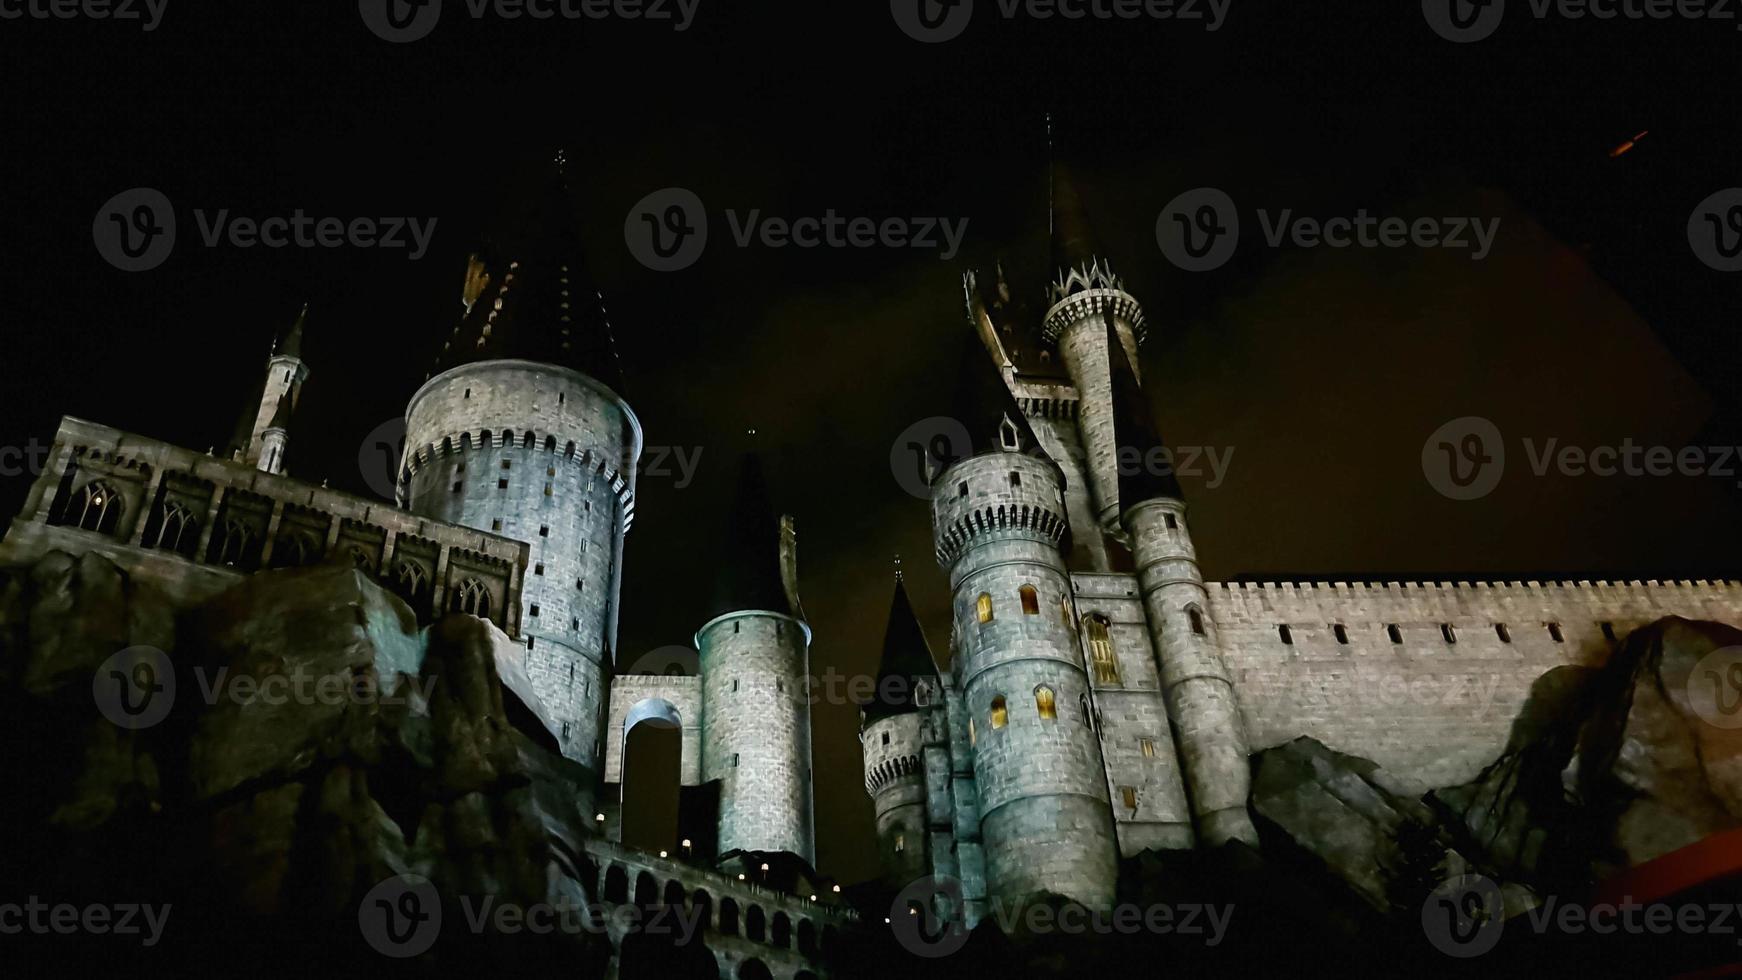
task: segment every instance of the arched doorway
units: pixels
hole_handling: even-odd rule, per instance
[[[737,980],[772,980],[771,970],[760,960],[756,958],[746,958],[740,965],[737,971]]]
[[[678,830],[679,793],[681,774],[682,720],[675,706],[661,698],[647,698],[633,705],[624,719],[623,737],[621,842],[628,846],[652,853],[675,849]]]

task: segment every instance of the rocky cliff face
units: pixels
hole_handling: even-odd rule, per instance
[[[501,939],[490,926],[454,928],[457,896],[492,896],[499,904],[585,906],[591,886],[580,845],[592,812],[577,788],[594,785],[591,773],[559,755],[535,704],[514,692],[525,681],[508,640],[486,621],[455,614],[422,631],[404,603],[349,567],[327,566],[260,573],[198,608],[180,610],[100,557],[51,554],[32,567],[0,574],[0,713],[9,735],[3,785],[16,789],[5,818],[12,881],[45,901],[171,904],[156,955],[210,955],[232,946],[264,967],[294,949],[301,963],[383,963],[359,929],[359,902],[386,878],[409,873],[430,879],[452,918],[439,946],[412,962],[445,966],[473,959],[501,966],[554,964],[598,976],[610,949],[602,936],[579,930]]]

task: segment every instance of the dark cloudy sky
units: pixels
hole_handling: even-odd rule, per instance
[[[0,357],[0,445],[50,437],[59,414],[78,415],[202,449],[227,433],[276,329],[312,301],[305,439],[293,448],[298,475],[366,493],[356,458],[365,434],[401,412],[457,311],[464,259],[490,215],[558,145],[567,147],[594,265],[648,443],[703,454],[695,485],[645,478],[625,565],[624,655],[688,640],[706,604],[733,457],[753,441],[768,455],[776,496],[799,520],[805,604],[816,628],[815,670],[873,671],[897,551],[935,645],[948,638],[943,577],[928,557],[927,507],[899,489],[887,461],[896,434],[946,405],[963,337],[960,273],[1003,255],[1017,288],[1037,298],[1045,277],[1045,112],[1052,112],[1106,251],[1146,308],[1153,332],[1142,365],[1164,430],[1175,444],[1233,447],[1224,484],[1185,479],[1205,574],[1722,573],[1738,564],[1736,478],[1535,478],[1518,457],[1492,496],[1461,504],[1435,494],[1419,468],[1423,439],[1451,417],[1487,416],[1520,454],[1522,438],[1580,444],[1736,445],[1739,274],[1714,273],[1691,254],[1685,227],[1697,202],[1742,180],[1736,97],[1742,33],[1715,23],[1533,22],[1521,3],[1491,40],[1458,47],[1430,33],[1416,4],[1235,3],[1217,33],[1169,22],[1008,22],[983,9],[960,40],[921,46],[898,32],[886,4],[702,3],[695,26],[680,35],[648,24],[474,22],[451,13],[427,41],[392,46],[367,33],[352,3],[199,4],[176,0],[150,35],[116,23],[0,21],[0,234],[6,346]],[[1177,192],[1207,184],[1253,211],[1500,218],[1499,242],[1484,262],[1441,250],[1267,249],[1253,220],[1234,262],[1210,274],[1176,271],[1156,248],[1155,216]],[[245,213],[437,217],[431,254],[200,247],[188,213],[197,208]],[[909,250],[735,248],[724,211],[968,219],[966,253],[953,262]],[[816,709],[819,863],[848,882],[874,873],[851,706]],[[183,244],[161,269],[128,275],[103,264],[90,240],[93,215],[112,194],[139,185],[163,190],[184,216]],[[708,253],[688,271],[656,275],[623,247],[624,215],[645,193],[671,185],[697,192],[716,224]],[[0,479],[0,505],[13,512],[29,479]],[[1619,159],[1607,151],[1642,129],[1651,134]]]

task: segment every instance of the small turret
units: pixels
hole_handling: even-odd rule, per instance
[[[926,641],[898,572],[885,631],[882,657],[875,696],[862,707],[861,741],[867,791],[873,800],[880,853],[887,883],[898,891],[927,874],[932,867],[929,854],[926,778],[924,768],[925,714],[941,705],[941,684]]]
[[[227,448],[228,457],[270,473],[284,473],[291,421],[300,399],[302,387],[310,372],[302,357],[303,336],[309,309],[306,303],[290,328],[274,341],[263,379],[238,423]]]

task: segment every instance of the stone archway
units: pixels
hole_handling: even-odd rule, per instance
[[[682,775],[682,716],[676,706],[662,697],[648,697],[634,704],[623,718],[620,839],[626,845],[653,853],[677,848],[679,795]]]

